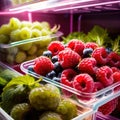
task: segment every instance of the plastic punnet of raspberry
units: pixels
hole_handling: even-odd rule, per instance
[[[44,110],[55,110],[58,106],[61,99],[61,95],[59,89],[55,86],[51,84],[47,84],[42,86],[41,87],[32,89],[29,95],[29,99],[31,106],[37,110],[41,111]]]

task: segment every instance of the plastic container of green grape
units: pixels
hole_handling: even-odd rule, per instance
[[[56,88],[60,91],[60,95],[62,99],[64,98],[66,99],[64,100],[69,100],[70,104],[73,103],[72,105],[74,106],[75,104],[75,108],[71,106],[71,107],[68,108],[68,113],[69,112],[71,113],[69,114],[66,113],[66,117],[68,114],[70,118],[70,120],[95,120],[94,115],[93,116],[94,111],[93,109],[82,105],[83,104],[78,104],[78,102],[73,98],[66,98],[67,97],[63,96],[62,91],[60,87],[55,85],[56,84],[52,84],[52,85],[58,87]],[[5,79],[9,78],[10,80],[10,76],[12,78],[14,77],[21,76],[23,75],[19,73],[10,67],[1,62],[0,63],[0,77],[4,77]],[[14,120],[12,116],[9,113],[5,112],[4,108],[3,107],[1,108],[0,106],[0,120]],[[40,84],[44,84],[42,85],[48,84],[48,83],[44,81],[40,81]],[[63,120],[65,119],[60,119],[60,118],[57,120]],[[25,120],[30,120],[26,118]],[[1,89],[0,87],[0,91],[2,91]],[[70,108],[71,110],[70,112],[69,110]],[[38,115],[38,113],[35,114],[36,115]],[[55,104],[54,101],[53,104]],[[76,111],[75,112],[75,113],[72,112]],[[34,113],[32,113],[33,115],[34,115]],[[75,110],[72,109],[74,108]],[[47,105],[46,107],[48,107]],[[67,110],[66,108],[65,110]],[[9,96],[8,97],[9,99]],[[66,107],[67,109],[67,106]],[[41,116],[41,113],[40,114]]]
[[[17,41],[5,44],[2,44],[4,43],[0,42],[0,59],[1,61],[10,65],[14,65],[22,63],[22,62],[36,58],[36,57],[41,55],[43,51],[47,49],[47,45],[52,41],[55,40],[59,40],[59,39],[63,34],[62,32],[58,31],[58,32],[44,36],[36,37],[28,39],[22,40]],[[2,37],[2,33],[0,36],[1,37],[1,41],[3,40],[3,41],[7,38]]]

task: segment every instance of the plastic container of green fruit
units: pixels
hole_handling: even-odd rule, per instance
[[[55,84],[55,85],[60,87],[63,91],[63,94],[67,97],[71,98],[73,97],[78,103],[79,104],[83,104],[81,105],[86,106],[93,109],[93,111],[97,111],[99,107],[112,100],[113,99],[118,97],[119,95],[120,97],[120,92],[119,88],[120,86],[120,82],[113,83],[113,84],[107,87],[97,91],[97,92],[88,93],[84,92],[81,92],[77,90],[74,88],[72,88],[57,81],[55,81],[46,77],[40,75],[34,72],[34,70],[30,70],[30,66],[33,66],[34,64],[34,60],[30,60],[30,61],[23,62],[20,66],[21,70],[25,73],[30,74],[30,75],[35,77],[38,78],[43,77],[45,82]]]
[[[61,90],[61,88],[58,84],[57,87],[56,84],[49,84],[55,86],[55,88],[56,86],[58,90],[60,90],[61,99],[62,98],[64,98],[69,100],[76,106],[77,110],[76,114],[77,112],[77,115],[71,120],[95,120],[94,115],[93,115],[95,111],[91,108],[83,105],[82,104],[78,104],[78,100],[77,102],[74,98],[66,98],[62,93],[62,91],[63,87]],[[19,73],[10,67],[1,62],[0,63],[0,76],[2,72],[2,76],[3,74],[4,69],[5,71],[8,70],[10,74],[10,72],[14,73],[12,75],[17,78],[17,77],[22,76],[24,76],[20,73]],[[1,106],[0,111],[0,119],[3,120],[15,120],[8,114],[10,113],[5,112],[5,111]],[[48,83],[43,80],[44,81],[40,81],[40,84],[44,84],[42,85],[48,84]],[[5,78],[8,74],[8,71],[6,75]],[[9,100],[9,95],[8,98]]]
[[[14,65],[19,64],[25,61],[36,58],[36,57],[41,55],[43,51],[47,48],[47,46],[51,41],[55,40],[59,40],[59,39],[63,34],[63,33],[59,31],[57,32],[56,33],[44,36],[32,38],[18,41],[13,42],[6,44],[0,43],[0,60],[5,63],[7,63],[11,65]]]

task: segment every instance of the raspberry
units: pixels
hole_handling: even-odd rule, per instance
[[[105,65],[107,63],[107,59],[108,53],[107,53],[105,48],[103,47],[99,47],[97,48],[92,52],[91,56],[95,58],[97,62],[98,65]]]
[[[76,39],[72,39],[72,40],[68,42],[68,46],[67,47],[72,49],[72,50],[76,52],[80,55],[82,55],[83,51],[85,47],[84,43],[81,41]]]
[[[76,75],[73,82],[73,87],[78,90],[84,92],[89,92],[87,93],[93,92],[94,88],[94,83],[93,78],[88,74],[84,73],[82,74]]]
[[[114,82],[116,82],[120,81],[120,72],[114,72],[113,75]]]
[[[94,82],[94,87],[95,85],[94,90],[96,92],[104,88],[103,84],[100,82]]]
[[[93,50],[97,48],[98,46],[98,44],[94,42],[88,42],[85,44],[85,48],[92,48]]]
[[[54,65],[53,64],[49,58],[45,56],[41,56],[37,58],[36,58],[34,62],[35,62],[33,68],[35,72],[39,74],[44,76],[48,73],[54,69]]]
[[[111,67],[111,68],[114,74],[114,72],[120,72],[120,70],[116,67]]]
[[[61,51],[65,49],[63,48],[65,48],[63,43],[59,41],[54,41],[49,44],[47,49],[52,52],[52,56],[58,55],[57,54]]]
[[[73,69],[67,69],[63,70],[63,71],[61,75],[60,81],[61,83],[70,87],[73,87],[73,80],[76,75],[77,75],[77,71],[76,73]],[[62,92],[65,96],[70,97],[74,94],[68,91],[69,90],[62,89]]]
[[[95,58],[85,58],[83,59],[82,59],[80,63],[78,65],[78,69],[83,73],[87,73],[91,75],[94,75],[96,71],[97,67],[96,66],[97,62],[96,62]]]
[[[96,77],[99,81],[103,83],[104,86],[108,86],[112,84],[113,82],[113,76],[112,75],[113,73],[111,68],[107,66],[103,66],[99,68],[98,69],[96,72]]]
[[[67,69],[63,70],[63,71],[61,75],[61,80],[60,80],[62,84],[64,84],[68,86],[73,87],[73,81],[74,77],[78,74],[72,69]]]
[[[79,55],[79,54],[72,50],[68,48],[64,50],[63,49],[60,53],[59,51],[58,58],[58,62],[59,60],[60,64],[64,69],[69,68],[75,68],[78,64],[81,58]]]
[[[116,67],[120,68],[120,55],[116,54],[118,53],[112,52],[108,54],[108,65],[112,67]]]
[[[114,99],[99,107],[98,111],[99,111],[105,115],[109,115],[110,114],[115,110],[116,106],[118,103],[118,98],[116,98]]]

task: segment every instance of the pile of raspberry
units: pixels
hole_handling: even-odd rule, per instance
[[[99,46],[95,43],[94,42],[90,42],[84,43],[83,41],[76,39],[71,39],[65,46],[62,42],[58,41],[54,41],[49,44],[47,49],[48,50],[43,52],[43,55],[35,59],[34,61],[33,71],[41,75],[50,78],[52,82],[54,80],[73,88],[81,92],[89,93],[93,93],[96,92],[117,82],[120,81],[120,56],[119,54],[112,51],[107,48]],[[99,111],[103,112],[103,114],[109,114],[115,109],[118,102],[117,98],[107,103],[99,108]],[[72,95],[68,92],[63,90],[64,94],[69,95],[67,96]],[[109,110],[108,108],[109,105]]]

